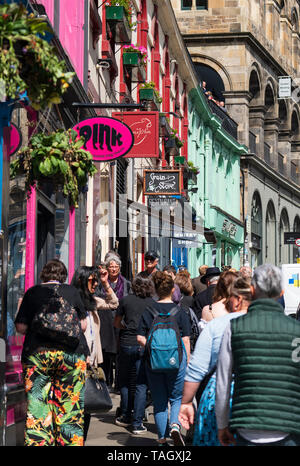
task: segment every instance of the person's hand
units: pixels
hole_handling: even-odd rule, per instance
[[[188,431],[190,427],[194,422],[194,417],[195,413],[193,405],[191,401],[190,403],[186,403],[182,404],[181,405],[178,417],[178,419],[183,428],[187,429]]]
[[[104,284],[106,284],[108,281],[108,271],[106,269],[102,268],[99,273],[101,283]]]
[[[228,446],[236,443],[236,441],[233,435],[228,428],[227,426],[226,428],[218,430],[218,438],[222,446]]]

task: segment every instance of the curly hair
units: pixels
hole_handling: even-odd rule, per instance
[[[135,295],[141,298],[152,297],[155,293],[153,281],[149,278],[144,278],[140,276],[138,276],[133,280],[132,285],[132,290]]]
[[[66,267],[63,262],[62,262],[58,259],[52,259],[45,264],[40,274],[40,278],[43,283],[45,283],[52,280],[56,280],[61,283],[63,283],[66,281],[68,274]]]
[[[157,296],[158,295],[159,299],[162,299],[170,295],[174,286],[174,281],[171,276],[167,273],[162,271],[158,271],[153,274],[152,273],[152,278],[154,285]]]

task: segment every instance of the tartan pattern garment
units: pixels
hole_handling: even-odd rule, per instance
[[[84,408],[84,393],[86,374],[86,366],[85,357],[81,355],[68,353],[62,351],[53,350],[38,352],[27,357],[23,367],[24,371],[25,387],[28,402],[25,432],[25,446],[83,446]]]

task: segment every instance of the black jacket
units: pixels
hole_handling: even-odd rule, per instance
[[[194,311],[199,321],[201,319],[203,307],[207,305],[212,304],[212,300],[214,292],[216,285],[210,285],[207,289],[197,294],[194,298]]]

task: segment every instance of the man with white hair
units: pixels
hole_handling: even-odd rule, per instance
[[[263,265],[255,269],[252,279],[251,290],[253,301],[249,307],[247,314],[231,321],[224,333],[218,360],[215,409],[218,427],[218,434],[221,445],[226,446],[234,443],[239,446],[261,445],[282,446],[296,446],[300,444],[300,323],[285,314],[282,307],[277,301],[282,292],[282,277],[280,268],[271,265]],[[232,375],[234,373],[234,389],[232,401],[232,411],[230,416],[230,394]]]

